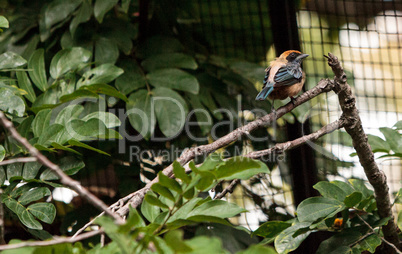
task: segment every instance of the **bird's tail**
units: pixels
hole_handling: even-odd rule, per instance
[[[274,87],[272,86],[268,86],[268,83],[261,91],[257,96],[255,100],[265,100],[272,91],[273,91]]]

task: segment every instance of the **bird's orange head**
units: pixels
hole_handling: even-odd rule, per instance
[[[279,58],[285,60],[287,60],[289,62],[297,61],[300,62],[306,57],[310,55],[304,54],[303,55],[300,51],[294,50],[287,50],[281,54]]]

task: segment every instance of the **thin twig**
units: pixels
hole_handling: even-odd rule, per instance
[[[234,179],[223,191],[216,195],[214,199],[221,199],[228,193],[232,193],[234,189],[240,181],[240,179]]]
[[[377,235],[379,238],[391,247],[397,252],[395,253],[401,254],[402,254],[402,253],[396,246],[385,239],[384,238]],[[376,232],[375,232],[373,227],[366,221],[357,213],[356,212],[356,216],[370,229],[372,233],[376,234]]]
[[[52,240],[47,241],[43,241],[25,242],[14,244],[4,245],[0,245],[0,251],[20,248],[27,247],[34,247],[47,246],[65,243],[72,243],[76,242],[95,236],[104,232],[101,228],[100,230],[87,232],[83,234],[82,234],[77,237],[73,239],[72,237],[65,237],[67,238],[62,237]]]
[[[19,157],[21,158],[16,158],[2,161],[0,162],[0,166],[16,163],[22,163],[33,162],[37,161],[37,158],[35,157]]]
[[[303,136],[294,140],[276,144],[276,145],[268,149],[252,152],[244,156],[255,159],[259,159],[267,155],[275,154],[279,154],[284,152],[288,150],[296,148],[306,143],[312,142],[323,136],[333,132],[334,131],[344,127],[346,125],[345,120],[341,119],[333,122],[323,127],[319,130],[315,132],[308,135]]]
[[[117,214],[112,212],[104,202],[99,199],[85,188],[77,181],[73,179],[67,175],[61,170],[59,166],[55,164],[48,159],[29,143],[28,140],[20,135],[13,125],[12,122],[7,119],[3,112],[0,111],[0,121],[5,128],[10,132],[12,137],[14,138],[26,148],[34,158],[35,156],[39,162],[51,170],[60,178],[60,182],[65,185],[69,187],[75,191],[90,203],[113,218],[118,224],[122,224],[125,221]]]

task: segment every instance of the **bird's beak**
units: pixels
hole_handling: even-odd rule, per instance
[[[297,56],[295,60],[300,62],[305,58],[309,56],[308,54],[302,54],[298,56]]]

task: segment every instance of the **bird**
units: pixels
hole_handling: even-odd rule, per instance
[[[274,101],[276,99],[283,100],[290,97],[292,103],[294,103],[294,98],[301,90],[305,81],[305,74],[301,68],[301,64],[304,59],[310,55],[304,54],[296,50],[288,50],[284,52],[277,58],[273,61],[271,61],[269,67],[265,69],[265,76],[262,89],[256,97],[256,100],[264,100],[268,97]],[[272,101],[272,109],[274,112],[274,105]]]

